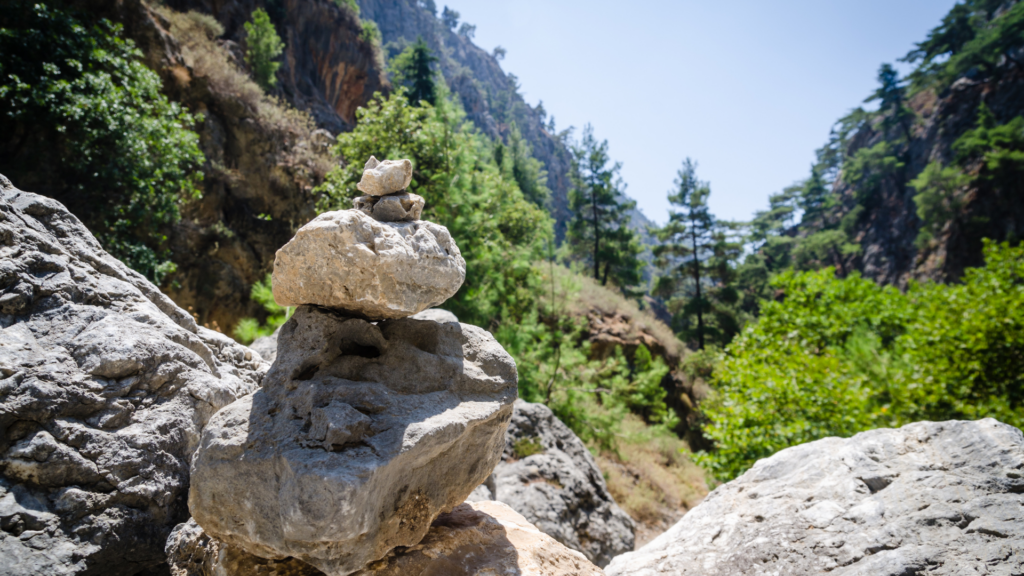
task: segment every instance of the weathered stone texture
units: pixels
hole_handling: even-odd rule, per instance
[[[383,196],[404,190],[410,185],[412,176],[412,163],[409,159],[377,161],[372,155],[366,164],[360,181],[357,185],[357,189],[370,196]]]
[[[507,504],[544,532],[570,548],[584,553],[589,560],[600,566],[605,566],[617,555],[633,550],[635,528],[633,520],[615,503],[593,458],[582,441],[545,406],[517,400],[507,434],[503,461],[496,466],[489,486],[482,486],[475,494],[476,498],[490,498]],[[543,451],[520,459],[516,453],[516,443],[524,441],[539,444]]]
[[[567,548],[542,532],[505,504],[489,501],[462,504],[449,513],[439,517],[421,542],[414,546],[394,553],[359,572],[357,576],[388,576],[433,575],[442,576],[512,575],[525,576],[598,576],[604,573],[578,552]]]
[[[383,321],[376,325],[320,309],[300,307],[279,333],[277,358],[259,391],[224,408],[207,424],[193,465],[189,506],[199,526],[216,539],[263,558],[295,557],[333,576],[347,575],[384,556],[392,547],[417,545],[437,515],[458,505],[487,477],[500,457],[517,387],[515,363],[488,332],[473,326],[411,319]]]
[[[164,543],[173,526],[187,518],[185,495],[189,481],[188,464],[204,424],[216,410],[257,387],[268,366],[252,352],[218,333],[201,328],[147,280],[104,252],[86,228],[57,201],[14,189],[6,179],[0,178],[0,575],[105,573],[111,575],[132,574],[163,561]]]
[[[273,276],[274,299],[282,306],[316,305],[341,310],[373,320],[403,318],[442,303],[455,294],[465,279],[466,265],[457,246],[446,228],[430,222],[380,223],[357,209],[323,213],[300,229],[294,238],[278,251]]]
[[[672,528],[638,551],[618,556],[607,568],[609,574],[619,576],[694,575],[709,576],[741,574],[863,576],[998,574],[1007,575],[1024,572],[1024,437],[1020,430],[991,419],[975,421],[921,422],[894,429],[871,430],[848,439],[828,438],[786,449],[757,463],[749,472],[715,490]]]

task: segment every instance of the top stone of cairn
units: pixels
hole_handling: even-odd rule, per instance
[[[357,189],[370,196],[383,196],[404,190],[409,186],[412,176],[412,165],[409,159],[379,161],[372,155],[365,165],[361,180],[357,185]]]

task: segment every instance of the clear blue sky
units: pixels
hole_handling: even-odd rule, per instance
[[[814,149],[823,145],[834,121],[856,106],[875,89],[879,64],[895,61],[919,42],[952,6],[954,0],[763,1],[666,1],[638,2],[525,0],[479,1],[451,0],[448,5],[462,14],[462,21],[477,25],[475,43],[488,50],[501,44],[508,52],[502,67],[519,78],[525,99],[534,106],[540,99],[559,127],[593,125],[598,138],[608,140],[612,157],[622,162],[627,191],[650,219],[662,224],[668,216],[666,194],[683,159],[688,156],[699,162],[698,177],[711,182],[711,209],[720,218],[746,219],[767,205],[767,195],[807,176]]]

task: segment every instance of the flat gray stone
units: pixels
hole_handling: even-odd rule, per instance
[[[742,476],[716,489],[669,530],[639,550],[615,558],[606,570],[612,576],[772,574],[850,576],[1017,574],[1024,572],[1024,440],[1020,430],[991,419],[975,421],[919,422],[896,429],[875,429],[846,439],[828,438],[792,447],[760,461]]]

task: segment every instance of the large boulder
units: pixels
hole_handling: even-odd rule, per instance
[[[323,213],[298,230],[294,238],[277,252],[273,276],[273,291],[276,302],[283,306],[315,305],[348,312],[352,315],[374,320],[403,318],[442,303],[455,294],[465,279],[466,264],[446,227],[426,221],[404,222],[380,222],[355,209]]]
[[[626,576],[767,574],[854,576],[890,576],[914,574],[1020,574],[1024,569],[1024,437],[1020,430],[991,419],[975,421],[921,422],[894,429],[880,429],[858,434],[848,439],[828,438],[787,449],[760,461],[742,476],[716,489],[672,528],[638,551],[617,557],[607,569],[609,574]]]
[[[0,575],[45,574],[54,576],[91,573],[128,576],[164,561],[163,546],[173,526],[187,519],[186,495],[189,481],[189,462],[205,423],[216,410],[257,387],[268,366],[250,351],[218,333],[200,327],[147,280],[104,252],[88,230],[57,201],[15,189],[0,175]]]
[[[602,572],[577,551],[570,550],[537,529],[505,504],[492,502],[464,503],[437,517],[422,540],[414,546],[394,550],[382,559],[357,572],[355,576],[472,576],[485,575],[550,576],[600,576]],[[254,556],[206,535],[194,520],[176,527],[168,542],[168,560],[171,576],[323,576],[323,572],[295,558],[270,560]]]
[[[229,545],[267,559],[295,557],[333,576],[349,574],[380,558],[396,546],[413,546],[421,540],[438,514],[460,504],[489,474],[500,458],[518,386],[514,362],[488,332],[470,325],[406,319],[372,323],[325,310],[301,306],[279,332],[277,357],[260,390],[223,409],[208,423],[193,464],[189,506],[196,521],[209,535]]]
[[[567,548],[539,530],[511,508],[499,502],[487,501],[461,504],[450,513],[438,518],[425,538],[415,546],[395,553],[359,572],[357,576],[390,576],[435,575],[442,576],[514,575],[521,576],[601,576],[603,572],[578,552]]]
[[[606,566],[614,556],[633,550],[635,529],[634,522],[615,502],[608,491],[605,481],[592,456],[582,441],[545,406],[517,400],[507,434],[502,462],[497,465],[491,478],[474,493],[475,499],[488,498],[506,503],[545,533],[571,549],[580,551],[591,561],[599,566]]]

